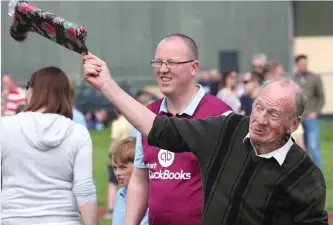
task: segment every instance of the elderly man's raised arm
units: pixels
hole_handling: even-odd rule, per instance
[[[173,117],[157,116],[154,121],[152,128],[148,136],[148,141],[149,145],[155,146],[174,152],[193,152],[199,159],[203,155],[209,155],[216,147],[219,140],[226,117],[227,116],[212,117],[208,117],[204,119],[188,119]]]

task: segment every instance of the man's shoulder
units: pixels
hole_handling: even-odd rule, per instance
[[[216,115],[220,115],[225,112],[231,110],[232,110],[230,106],[225,103],[225,102],[213,95],[206,93],[204,97],[202,99],[200,104],[202,107],[202,109],[206,110],[212,114]]]
[[[307,174],[306,178],[306,182],[312,185],[317,186],[325,185],[325,180],[321,169],[318,167],[316,165],[306,151],[305,151],[298,145],[294,142],[294,143],[291,147],[290,151],[289,151],[286,159],[289,160],[285,162],[287,162],[287,166],[295,168],[290,171],[294,171],[295,177],[296,175],[299,170],[299,173]]]
[[[163,100],[163,97],[161,98],[157,100],[156,100],[148,105],[147,108],[151,110],[151,111],[155,111],[158,110]]]

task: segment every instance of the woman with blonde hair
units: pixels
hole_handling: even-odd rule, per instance
[[[92,178],[92,143],[90,135],[85,127],[72,121],[71,83],[63,71],[55,67],[46,67],[32,74],[31,79],[27,83],[27,104],[21,113],[14,116],[1,118],[0,122],[2,174],[2,200],[1,225],[8,225],[20,224],[29,225],[36,224],[71,225],[80,225],[80,213],[85,224],[98,225],[96,191]]]

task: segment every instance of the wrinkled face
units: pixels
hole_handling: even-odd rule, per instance
[[[302,72],[306,72],[307,70],[307,59],[300,59],[297,63],[296,65],[298,70],[298,71]]]
[[[172,95],[176,93],[181,93],[193,82],[195,82],[195,77],[199,64],[198,60],[194,60],[189,51],[186,45],[182,39],[176,38],[171,38],[173,39],[162,40],[157,47],[154,60],[157,61],[169,62],[167,66],[164,62],[162,65],[153,65],[155,78],[160,89],[163,95],[168,96]],[[176,62],[181,62],[188,61],[193,60],[195,61],[191,62],[180,64]]]
[[[295,95],[290,87],[285,88],[279,84],[273,83],[265,87],[253,104],[252,113],[250,119],[249,133],[252,141],[258,144],[273,144],[279,142],[286,133],[291,133],[297,129],[300,122],[300,118],[295,118],[294,113],[296,109]]]
[[[133,167],[133,163],[126,163],[116,162],[112,160],[112,164],[114,169],[114,172],[120,185],[127,187],[132,173]]]

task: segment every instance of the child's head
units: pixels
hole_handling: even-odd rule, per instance
[[[124,139],[117,144],[111,151],[109,154],[109,158],[111,162],[112,167],[114,168],[114,172],[120,185],[127,187],[132,173],[135,154],[135,148],[136,140],[133,136],[128,138]]]

